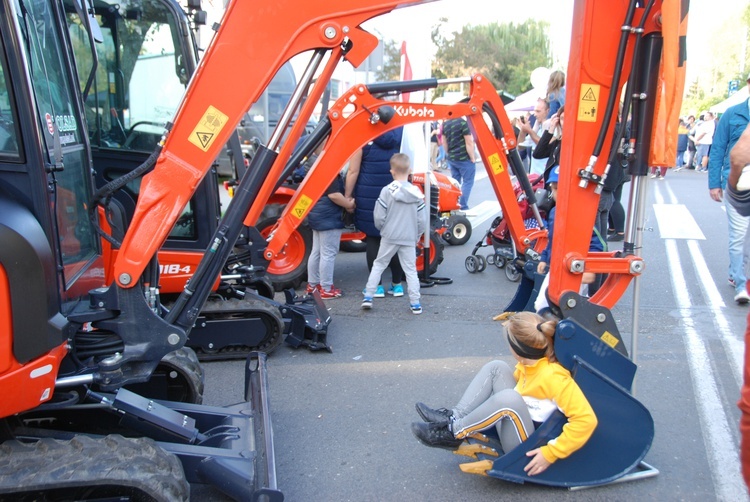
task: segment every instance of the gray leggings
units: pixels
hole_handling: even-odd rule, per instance
[[[503,449],[507,453],[524,441],[534,430],[534,425],[526,404],[522,397],[514,388],[516,383],[513,377],[513,371],[505,361],[494,360],[484,365],[474,378],[453,410],[452,430],[456,438],[462,439],[472,434],[495,426]]]

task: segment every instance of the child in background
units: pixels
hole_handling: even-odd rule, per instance
[[[553,71],[550,75],[547,87],[547,95],[546,100],[549,104],[548,118],[551,118],[565,103],[565,74],[561,71]]]
[[[344,189],[342,180],[340,176],[337,177],[308,214],[307,219],[313,234],[313,245],[308,261],[308,284],[305,293],[310,294],[317,288],[320,292],[321,299],[334,299],[342,296],[343,292],[334,286],[333,281],[335,259],[339,250],[341,236],[344,226],[342,215],[342,208],[353,210],[355,205],[354,199],[345,197],[343,193]]]
[[[422,403],[416,403],[416,410],[426,423],[416,422],[412,424],[412,433],[426,446],[455,450],[466,437],[495,426],[504,452],[509,452],[527,439],[535,429],[535,424],[541,424],[558,408],[568,419],[560,435],[543,446],[526,453],[531,459],[523,470],[531,477],[544,471],[557,460],[567,457],[585,445],[597,426],[597,418],[587,399],[570,374],[555,358],[553,342],[557,321],[546,321],[538,313],[520,312],[511,316],[505,324],[507,339],[517,363],[513,371],[507,363],[498,360],[487,363],[474,378],[455,407],[451,409],[432,409]]]
[[[372,309],[373,299],[382,273],[388,265],[392,257],[397,254],[406,277],[412,314],[421,314],[422,310],[420,302],[420,286],[416,268],[416,257],[415,248],[419,238],[425,231],[424,211],[425,207],[424,195],[407,180],[411,169],[409,156],[397,152],[390,159],[391,172],[394,181],[382,189],[374,207],[374,222],[381,235],[380,247],[365,288],[362,309]]]

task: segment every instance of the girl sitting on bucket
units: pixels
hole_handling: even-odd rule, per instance
[[[553,342],[557,321],[546,321],[534,312],[519,312],[512,315],[504,324],[512,354],[517,362],[514,372],[505,361],[496,360],[486,364],[473,379],[456,406],[451,409],[432,409],[422,403],[416,403],[416,410],[426,423],[416,422],[412,424],[412,433],[426,446],[456,450],[466,437],[495,426],[503,451],[507,453],[521,443],[558,408],[568,418],[561,434],[544,445],[526,453],[531,459],[524,469],[529,476],[538,475],[558,459],[565,458],[583,446],[592,435],[597,425],[597,419],[588,401],[568,371],[555,358]]]

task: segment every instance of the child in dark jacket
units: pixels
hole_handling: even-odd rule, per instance
[[[422,312],[420,301],[419,281],[416,269],[416,259],[415,248],[419,238],[425,231],[424,211],[425,207],[424,194],[407,180],[411,169],[409,156],[397,152],[390,159],[391,172],[394,181],[382,189],[376,202],[373,215],[375,225],[380,232],[381,238],[380,247],[368,279],[362,304],[363,310],[372,308],[373,298],[380,280],[380,276],[394,255],[398,254],[399,260],[406,276],[412,314],[418,314]]]
[[[353,210],[355,205],[354,199],[345,197],[343,193],[343,182],[338,175],[309,213],[307,219],[313,234],[313,245],[308,261],[308,283],[306,293],[310,294],[316,289],[320,290],[321,299],[333,299],[343,296],[342,291],[334,286],[333,281],[335,259],[339,250],[341,236],[344,226],[342,218],[342,208]]]

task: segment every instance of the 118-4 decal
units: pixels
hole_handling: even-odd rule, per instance
[[[191,274],[192,270],[189,265],[183,266],[180,264],[160,264],[159,266],[161,275],[166,275]]]

